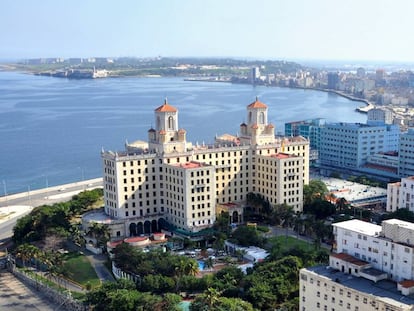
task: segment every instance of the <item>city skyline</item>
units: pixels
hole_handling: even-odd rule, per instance
[[[134,57],[224,57],[297,60],[357,60],[411,62],[414,46],[410,39],[410,13],[414,7],[414,3],[404,0],[393,2],[385,1],[330,1],[326,0],[304,1],[223,1],[213,0],[206,3],[199,1],[123,1],[115,6],[113,2],[92,0],[86,1],[57,2],[49,0],[38,2],[4,0],[0,5],[0,36],[2,43],[0,47],[0,59],[11,59],[45,57],[92,57],[96,56],[117,57],[129,56]]]

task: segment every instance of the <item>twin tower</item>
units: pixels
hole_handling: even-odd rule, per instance
[[[149,130],[148,135],[149,150],[159,153],[187,152],[192,148],[192,144],[186,141],[186,130],[178,127],[178,109],[172,106],[165,100],[164,104],[155,109],[155,121],[156,127]],[[247,124],[243,122],[240,126],[240,133],[238,137],[240,144],[249,145],[261,145],[275,143],[274,125],[268,123],[268,106],[256,99],[254,102],[247,106]]]

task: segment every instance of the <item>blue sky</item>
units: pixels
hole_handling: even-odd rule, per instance
[[[252,0],[116,0],[109,1],[103,0],[0,0],[0,58],[63,57],[120,56],[152,57],[157,55],[176,57],[190,56],[201,57],[233,57],[296,60],[329,60],[414,61],[414,39],[412,22],[414,9],[414,1],[408,0]]]

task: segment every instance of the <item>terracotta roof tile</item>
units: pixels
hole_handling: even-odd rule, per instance
[[[168,104],[167,99],[165,99],[164,104],[155,109],[156,112],[177,112],[177,109],[174,107]]]
[[[414,280],[405,280],[398,283],[400,284],[400,285],[405,288],[410,288],[414,286]]]
[[[253,103],[252,102],[249,106],[248,104],[248,108],[252,108],[256,109],[261,108],[267,108],[267,105],[266,105],[258,100],[257,96],[256,99]]]
[[[330,255],[341,260],[354,264],[354,265],[363,266],[368,264],[368,262],[358,259],[348,254],[344,253],[333,253]]]

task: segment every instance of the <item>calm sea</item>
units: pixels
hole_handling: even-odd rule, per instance
[[[353,111],[360,104],[335,95],[316,91],[293,89],[205,82],[187,82],[180,78],[113,78],[90,80],[72,80],[35,76],[11,72],[0,72],[0,195],[4,195],[4,184],[8,193],[27,191],[28,187],[32,189],[72,182],[102,176],[100,154],[102,147],[106,150],[122,150],[125,141],[146,140],[148,129],[155,123],[153,113],[155,108],[162,104],[166,96],[170,104],[179,108],[179,126],[186,129],[188,139],[194,143],[213,142],[215,135],[226,133],[237,134],[240,123],[246,120],[246,106],[255,100],[256,96],[269,106],[269,121],[275,124],[277,133],[283,132],[285,122],[321,117],[328,121],[365,122],[366,116]]]

